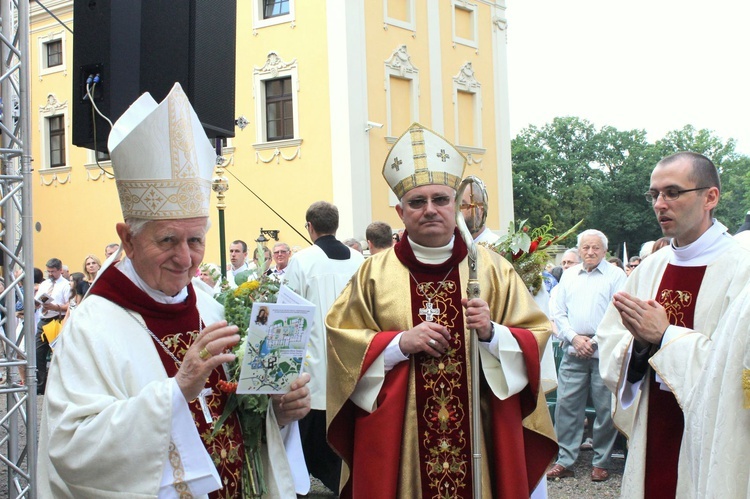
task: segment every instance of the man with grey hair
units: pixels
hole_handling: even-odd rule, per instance
[[[606,236],[598,230],[590,229],[579,233],[577,248],[583,262],[564,272],[560,283],[557,287],[555,320],[564,351],[558,374],[558,391],[555,412],[555,426],[558,438],[559,450],[557,461],[547,474],[547,478],[562,478],[575,476],[572,467],[578,456],[583,434],[583,421],[589,392],[592,398],[596,412],[592,435],[594,455],[591,481],[603,481],[609,478],[608,469],[617,432],[611,417],[611,394],[599,375],[599,356],[595,336],[597,328],[614,294],[621,289],[626,280],[625,272],[604,260],[608,243]]]
[[[119,243],[109,243],[105,248],[105,252],[104,250],[105,255],[104,260],[108,259],[111,255],[117,253],[120,247]]]
[[[285,275],[289,287],[316,305],[317,309],[313,322],[307,351],[306,370],[312,377],[310,384],[312,410],[300,423],[300,428],[305,459],[310,473],[321,480],[329,489],[337,491],[340,477],[341,460],[329,447],[326,440],[326,420],[327,366],[325,317],[329,309],[364,260],[360,252],[345,245],[336,239],[335,235],[339,225],[339,215],[337,207],[325,201],[319,201],[312,204],[306,212],[306,228],[314,245],[298,252],[290,262]]]
[[[366,238],[371,256],[392,247],[394,242],[390,225],[384,222],[376,221],[369,224],[366,230]]]
[[[109,261],[61,333],[51,367],[40,430],[37,483],[40,497],[202,497],[220,490],[221,497],[242,497],[248,463],[237,413],[224,413],[229,401],[224,364],[235,359],[231,349],[239,340],[238,329],[224,320],[223,307],[208,294],[198,290],[190,283],[205,253],[210,187],[215,155],[182,88],[177,83],[160,105],[146,93],[127,110],[110,131],[109,144],[124,220],[115,226],[125,255],[117,262]],[[301,375],[284,396],[273,395],[267,415],[266,444],[260,449],[274,465],[264,471],[271,497],[295,497],[295,486],[284,445],[293,445],[298,420],[309,411],[308,374]],[[146,195],[158,191],[161,204]]]
[[[581,263],[579,253],[577,248],[570,248],[564,252],[561,263],[563,270],[566,270],[573,266]]]
[[[274,263],[274,268],[268,270],[269,275],[275,276],[277,279],[281,279],[284,275],[288,266],[291,254],[291,249],[287,243],[282,242],[278,242],[273,245],[272,256]]]
[[[355,238],[348,238],[343,241],[343,244],[361,253],[362,253],[362,246],[360,242]]]

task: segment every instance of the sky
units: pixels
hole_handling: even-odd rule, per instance
[[[542,126],[558,116],[576,116],[590,121],[598,128],[608,124],[620,130],[645,129],[650,143],[660,139],[667,132],[690,124],[699,129],[708,129],[723,140],[737,139],[737,152],[750,156],[750,2],[737,0],[506,0],[507,37],[511,138],[528,125]]]

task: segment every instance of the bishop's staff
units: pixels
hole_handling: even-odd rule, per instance
[[[470,299],[479,297],[480,292],[479,283],[477,278],[478,258],[477,248],[471,233],[484,226],[486,220],[488,199],[486,189],[482,180],[474,176],[468,176],[461,183],[456,194],[455,209],[456,223],[468,249],[469,279],[467,286],[467,297]],[[470,356],[471,360],[472,418],[472,442],[474,499],[482,499],[482,486],[481,423],[480,377],[478,336],[475,329],[471,329],[471,349]],[[470,220],[473,226],[468,228],[462,210],[464,192],[468,186],[469,190],[469,204],[468,208],[471,212]]]

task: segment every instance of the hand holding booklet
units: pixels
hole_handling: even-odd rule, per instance
[[[288,392],[290,384],[296,379],[303,370],[311,328],[316,306],[287,287],[282,285],[279,291],[276,303],[253,302],[247,337],[247,341],[238,382],[237,393],[268,394],[280,394]]]

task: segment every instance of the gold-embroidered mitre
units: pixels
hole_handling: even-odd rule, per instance
[[[148,92],[134,102],[115,124],[109,136],[108,144],[124,219],[137,218],[151,220],[195,218],[208,216],[211,190],[211,182],[216,156],[196,114],[180,85],[176,83],[165,99],[158,105]]]
[[[451,143],[441,136],[420,124],[415,122],[409,128],[394,144],[390,150],[383,167],[383,175],[391,188],[399,199],[408,191],[419,186],[436,184],[449,186],[454,189],[458,189],[463,177],[466,159]]]

